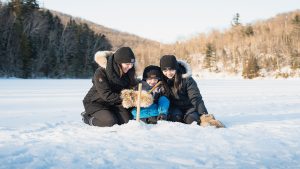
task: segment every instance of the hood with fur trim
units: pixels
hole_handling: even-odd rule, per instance
[[[177,60],[179,68],[182,72],[182,78],[187,78],[192,76],[192,71],[189,64],[185,61],[183,60]]]
[[[107,61],[108,57],[114,54],[116,52],[112,51],[99,51],[95,53],[94,58],[95,62],[101,67],[105,69],[106,69],[107,65]],[[137,62],[135,62],[134,65],[135,69],[137,66]]]
[[[95,61],[100,67],[105,68],[106,68],[107,64],[107,58],[115,53],[112,51],[99,51],[95,53],[94,59]]]

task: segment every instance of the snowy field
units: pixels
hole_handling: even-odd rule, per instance
[[[126,168],[130,169],[137,168],[230,168],[300,168],[300,79],[276,80],[242,80],[238,79],[226,80],[198,80],[198,84],[209,112],[213,114],[228,127],[224,129],[206,128],[200,127],[195,124],[189,125],[167,122],[161,122],[156,125],[148,125],[131,121],[125,125],[106,128],[91,127],[82,123],[80,114],[83,110],[82,99],[91,86],[91,80],[36,80],[0,79],[0,169],[39,168],[43,169],[50,168],[56,169],[87,168]]]

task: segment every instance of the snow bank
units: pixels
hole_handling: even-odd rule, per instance
[[[200,127],[195,124],[190,125],[168,122],[160,122],[156,125],[148,125],[131,121],[125,125],[103,128],[87,126],[81,122],[80,113],[83,109],[81,101],[91,84],[91,80],[0,80],[0,169],[13,168],[126,168],[239,168],[300,168],[300,152],[300,80],[197,80],[198,84],[209,112],[215,114],[216,118],[220,119],[228,128],[223,129],[207,128]]]

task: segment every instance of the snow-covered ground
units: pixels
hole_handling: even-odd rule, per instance
[[[91,85],[91,80],[36,80],[0,79],[0,169],[15,168],[65,168],[156,168],[274,168],[300,168],[300,80],[291,79],[285,80],[243,80],[239,79],[213,80],[198,80],[198,84],[209,112],[213,114],[228,127],[224,129],[206,128],[200,127],[195,124],[189,125],[167,122],[161,122],[156,125],[148,125],[131,121],[125,125],[106,128],[91,127],[82,123],[80,114],[83,110],[82,100]]]

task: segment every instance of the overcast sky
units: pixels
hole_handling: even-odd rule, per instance
[[[274,16],[279,13],[292,11],[300,8],[300,0],[205,0],[144,0],[77,0],[39,0],[41,8],[43,7],[86,19],[96,23],[107,27],[134,34],[147,38],[167,43],[169,43],[189,37],[198,33],[208,32],[212,29],[223,29],[229,27],[233,17],[236,13],[240,14],[241,23],[250,23],[262,19],[266,19]]]

